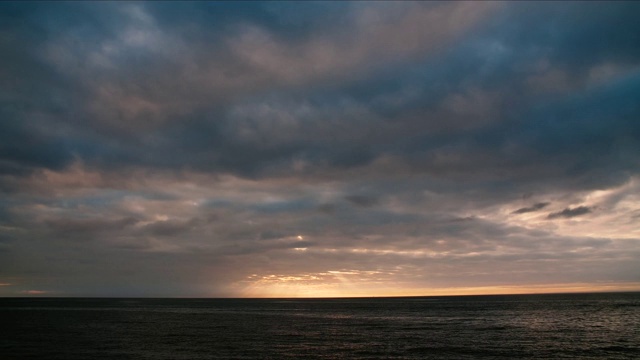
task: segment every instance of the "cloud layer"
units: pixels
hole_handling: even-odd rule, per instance
[[[480,2],[426,3],[162,3],[2,3],[0,7],[0,219],[0,295],[217,296],[356,296],[482,292],[517,292],[571,289],[640,289],[640,76],[639,24],[640,5],[633,3],[502,3]]]

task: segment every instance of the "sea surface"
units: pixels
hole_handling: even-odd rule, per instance
[[[338,299],[110,299],[88,298],[0,298],[0,359],[326,359],[640,359],[640,293],[582,294]]]

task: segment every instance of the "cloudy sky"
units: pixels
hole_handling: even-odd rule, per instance
[[[605,3],[377,2],[280,2],[1,3],[0,12],[0,296],[375,296],[606,290],[640,290],[640,2]]]

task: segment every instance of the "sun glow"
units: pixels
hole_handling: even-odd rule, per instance
[[[240,296],[250,298],[329,298],[352,297],[391,297],[414,296],[453,296],[476,295],[521,294],[623,291],[640,291],[640,283],[602,283],[598,284],[580,283],[548,284],[536,284],[512,286],[508,285],[486,286],[440,287],[428,287],[390,281],[382,281],[379,275],[386,275],[378,271],[338,270],[311,274],[293,275],[263,275],[253,274],[239,284]]]
[[[380,286],[382,282],[381,278],[385,273],[378,271],[366,271],[343,269],[323,272],[294,275],[273,274],[265,275],[252,274],[240,284],[242,296],[247,297],[342,297],[367,296],[375,292],[375,288]]]

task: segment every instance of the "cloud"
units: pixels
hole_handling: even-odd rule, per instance
[[[533,212],[540,210],[544,208],[550,204],[549,202],[543,202],[541,203],[537,203],[529,207],[520,208],[520,209],[514,211],[513,214],[519,214]]]
[[[566,208],[560,212],[550,213],[547,217],[548,219],[565,218],[571,218],[579,216],[593,212],[591,208],[584,206],[579,206],[574,208]]]
[[[49,85],[59,97],[55,103],[38,105],[48,115],[41,124],[56,123],[61,132],[41,132],[51,139],[22,139],[39,145],[31,147],[33,166],[60,169],[78,159],[100,167],[143,166],[169,168],[191,167],[212,172],[229,172],[245,176],[280,175],[293,167],[309,169],[324,167],[348,168],[365,166],[392,154],[412,167],[411,171],[460,172],[465,166],[472,172],[483,167],[489,172],[505,164],[490,162],[514,149],[510,165],[527,155],[529,164],[549,154],[539,151],[561,140],[537,138],[552,129],[534,129],[541,122],[528,110],[529,94],[516,91],[517,83],[505,77],[523,67],[535,75],[542,71],[565,71],[556,59],[546,54],[533,54],[536,62],[546,59],[545,70],[528,70],[528,59],[512,58],[519,46],[537,47],[548,38],[532,36],[517,44],[514,39],[528,35],[524,29],[502,32],[528,6],[497,7],[493,4],[458,3],[450,4],[356,5],[337,11],[346,20],[334,29],[308,25],[299,37],[287,37],[285,29],[268,18],[275,12],[258,6],[253,16],[235,8],[223,9],[234,16],[214,26],[201,17],[187,25],[186,15],[199,12],[191,5],[172,10],[155,4],[139,4],[123,7],[100,6],[101,13],[90,6],[82,8],[90,17],[72,17],[67,23],[51,22],[51,37],[20,55],[34,60],[52,79]],[[242,54],[257,55],[262,45],[273,58],[274,70],[267,64],[242,61]],[[481,70],[464,65],[467,58],[487,65],[499,59],[515,64],[511,67]],[[590,64],[593,75],[615,67],[630,69],[634,67],[600,59]],[[317,43],[341,50],[325,52],[327,66],[314,66]],[[392,76],[385,75],[382,69],[401,60],[406,64]],[[371,69],[349,81],[343,74],[354,69]],[[12,172],[25,168],[29,161],[10,160]],[[256,32],[270,41],[256,47],[251,41]],[[554,14],[550,6],[533,7],[534,13]],[[469,51],[491,42],[492,53]],[[211,29],[211,36],[191,38],[186,35]],[[603,132],[604,146],[619,135]],[[76,28],[86,29],[87,37],[73,38]],[[236,46],[244,50],[237,54],[219,55]],[[87,18],[99,18],[104,28],[96,28]],[[491,131],[494,148],[481,140]],[[92,118],[90,128],[81,127],[82,119]],[[626,125],[621,116],[612,130]],[[486,25],[489,18],[500,20],[492,27]],[[75,84],[65,91],[57,91],[63,84]],[[30,128],[24,130],[30,137],[39,132]],[[552,117],[555,110],[551,109],[540,117]],[[7,153],[18,154],[25,149],[9,149]],[[321,84],[335,73],[337,80]],[[467,36],[471,28],[478,30],[475,36]],[[618,12],[606,12],[608,21]],[[281,72],[293,72],[291,80]],[[271,41],[278,50],[268,50]],[[530,141],[524,150],[517,146]],[[99,56],[103,62],[88,61]],[[387,65],[372,66],[378,60]],[[507,136],[519,133],[522,139]],[[457,47],[454,39],[464,39]],[[598,103],[596,98],[584,102]]]
[[[291,83],[298,83],[311,78],[342,76],[361,71],[367,67],[391,61],[401,61],[405,58],[433,50],[472,27],[481,20],[494,8],[494,4],[457,3],[453,4],[424,5],[410,4],[394,7],[389,7],[383,4],[369,4],[362,6],[354,6],[351,20],[352,28],[347,32],[330,32],[317,36],[312,36],[306,41],[292,46],[280,41],[269,33],[258,27],[248,26],[235,38],[231,39],[231,48],[239,59],[261,74]]]
[[[184,221],[185,220],[165,220],[157,221],[144,225],[141,232],[147,232],[153,235],[158,236],[175,236],[179,234],[187,232],[196,227],[200,224],[201,220],[196,218],[195,218]]]
[[[638,95],[640,88],[640,53],[637,46],[637,4],[456,2],[450,3],[148,3],[124,4],[7,3],[0,6],[0,171],[0,262],[3,266],[3,295],[27,289],[50,289],[57,294],[91,295],[236,296],[253,285],[324,283],[333,288],[390,291],[389,284],[416,289],[526,284],[538,286],[547,282],[583,283],[638,281],[640,138]]]
[[[373,197],[369,197],[362,195],[349,195],[344,198],[351,203],[357,206],[364,207],[370,207],[378,203],[377,199]]]
[[[94,219],[72,219],[66,218],[50,219],[44,220],[44,224],[59,236],[88,236],[94,237],[99,233],[114,231],[119,231],[123,228],[134,225],[140,220],[131,217],[112,220],[103,220],[102,218]]]

